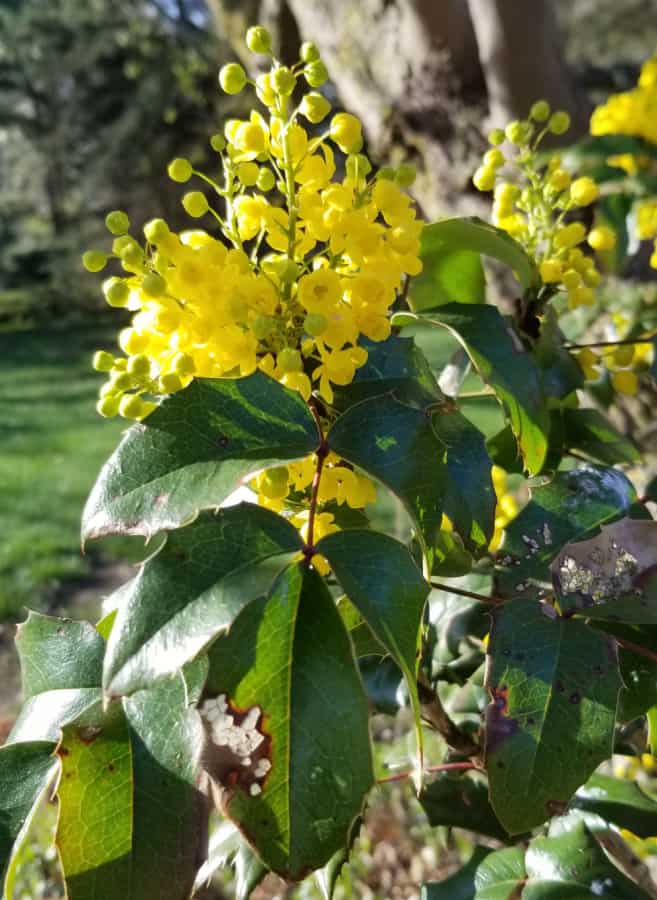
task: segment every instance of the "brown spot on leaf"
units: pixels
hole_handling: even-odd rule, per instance
[[[153,503],[155,507],[159,507],[163,505],[167,502],[169,498],[169,494],[165,493],[161,493],[154,498]]]
[[[495,753],[503,743],[517,733],[520,728],[518,720],[508,715],[508,687],[504,686],[492,689],[492,701],[486,709],[486,743],[487,753]]]
[[[562,815],[566,812],[568,806],[567,802],[556,800],[551,800],[546,803],[546,807],[549,817],[555,816]]]

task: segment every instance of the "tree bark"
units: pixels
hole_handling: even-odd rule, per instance
[[[532,0],[528,2],[512,2],[508,0],[467,0],[477,39],[480,60],[485,76],[489,104],[490,126],[501,127],[513,118],[525,118],[533,102],[541,98],[547,99],[554,108],[566,110],[571,116],[572,124],[569,138],[582,136],[588,129],[588,107],[576,89],[566,64],[552,0]]]

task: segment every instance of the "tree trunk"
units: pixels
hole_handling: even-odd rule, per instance
[[[585,102],[576,90],[566,64],[552,0],[532,0],[528,2],[511,2],[507,0],[467,0],[477,39],[480,60],[484,71],[489,103],[491,126],[502,126],[512,118],[525,118],[533,102],[541,98],[547,99],[553,107],[569,111],[573,124],[568,137],[579,136],[587,132],[589,111]]]
[[[420,174],[414,190],[425,215],[432,218],[450,211],[464,214],[481,211],[481,201],[470,182],[483,150],[487,102],[496,123],[525,115],[533,101],[545,95],[557,107],[567,109],[581,129],[585,118],[564,66],[551,0],[516,2],[505,0],[335,0],[316,4],[301,0],[208,0],[220,36],[230,41],[245,64],[253,67],[254,57],[245,52],[244,31],[257,21],[271,28],[283,60],[295,59],[299,39],[315,41],[328,67],[341,104],[362,119],[368,151],[377,162],[417,161]]]

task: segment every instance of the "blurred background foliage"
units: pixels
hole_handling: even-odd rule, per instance
[[[283,58],[295,56],[300,39],[315,39],[332,69],[331,100],[362,116],[371,156],[380,164],[408,159],[418,163],[417,195],[426,216],[489,212],[470,184],[490,125],[526,114],[529,101],[541,96],[569,109],[583,134],[591,107],[610,93],[633,85],[642,61],[657,50],[655,0],[534,0],[524,5],[501,0],[316,0],[0,0],[0,685],[0,739],[16,705],[17,675],[11,640],[24,606],[94,618],[102,596],[126,578],[126,566],[149,550],[126,540],[79,551],[78,526],[82,505],[99,468],[117,441],[121,423],[101,421],[94,409],[98,378],[89,365],[93,349],[113,346],[121,315],[105,310],[97,278],[82,271],[80,255],[85,248],[109,246],[102,220],[110,209],[125,209],[136,227],[161,214],[176,228],[184,224],[179,188],[165,176],[167,161],[182,154],[206,169],[213,165],[208,139],[228,116],[242,114],[240,98],[228,98],[217,89],[217,68],[240,52],[239,40],[248,25],[260,20],[275,32]],[[419,880],[444,874],[459,857],[458,838],[431,829],[407,790],[396,786],[372,805],[343,897],[415,897]],[[43,834],[29,845],[16,898],[61,897],[52,858],[38,850]],[[655,300],[655,291],[625,274],[613,282],[613,304],[633,316],[637,306]],[[484,430],[498,426],[497,411],[484,401],[473,401],[472,416]],[[452,349],[447,340],[425,347],[434,363],[445,361]],[[395,721],[380,726],[386,741],[404,740],[404,726]],[[229,882],[207,897],[232,896]],[[291,895],[275,884],[264,897]],[[380,516],[395,515],[383,502]]]

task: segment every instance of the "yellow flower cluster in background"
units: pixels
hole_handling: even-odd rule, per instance
[[[591,131],[592,135],[619,134],[640,137],[657,144],[657,55],[643,64],[637,86],[629,91],[611,95],[606,102],[595,109],[591,119]]]
[[[543,283],[553,292],[562,291],[567,294],[570,307],[589,306],[595,302],[594,288],[600,283],[600,274],[592,257],[583,251],[582,246],[586,241],[591,249],[598,251],[611,249],[615,242],[614,231],[603,225],[588,229],[581,221],[567,221],[566,217],[571,211],[591,205],[600,195],[595,181],[586,176],[573,179],[563,166],[560,155],[554,155],[546,166],[538,152],[541,142],[547,134],[561,135],[568,130],[570,123],[567,113],[560,111],[552,112],[547,101],[539,101],[533,105],[528,120],[511,122],[504,130],[496,129],[488,136],[492,147],[484,156],[483,163],[472,178],[475,185],[481,191],[494,191],[493,223],[516,239],[537,263]],[[514,154],[506,156],[500,148],[506,140],[517,150]]]
[[[108,304],[134,311],[132,322],[118,338],[124,357],[100,351],[95,358],[96,369],[109,372],[98,407],[101,414],[141,419],[155,407],[150,395],[170,394],[186,386],[193,377],[245,376],[259,368],[308,399],[314,389],[327,404],[333,403],[333,386],[349,384],[368,357],[358,338],[382,341],[390,335],[389,311],[405,278],[422,270],[419,258],[421,223],[404,189],[413,179],[410,165],[372,175],[372,165],[362,151],[361,123],[349,113],[336,113],[324,132],[314,137],[309,130],[328,116],[331,104],[316,90],[308,90],[297,107],[291,100],[300,77],[313,89],[328,77],[314,45],[306,44],[299,63],[291,69],[276,63],[254,83],[258,97],[267,109],[267,118],[254,110],[247,120],[231,120],[210,142],[219,155],[223,176],[221,182],[195,170],[187,159],[176,159],[169,165],[169,177],[182,184],[197,176],[205,190],[190,190],[181,200],[191,219],[211,218],[218,227],[218,237],[201,228],[177,234],[160,218],[145,225],[143,242],[128,233],[129,221],[123,212],[110,213],[106,225],[115,236],[111,256],[118,260],[125,275],[108,278],[102,287]],[[240,65],[230,64],[219,73],[223,89],[235,94],[250,82]],[[95,272],[104,267],[108,257],[92,250],[84,256],[85,266]],[[333,145],[346,155],[345,176],[337,179]],[[249,35],[249,45],[262,53],[269,45]]]
[[[613,94],[593,112],[590,125],[591,134],[595,136],[608,135],[625,135],[638,138],[657,145],[657,55],[644,63],[636,87],[629,91]],[[648,198],[636,204],[636,235],[641,240],[657,238],[657,198]],[[657,171],[657,163],[654,158],[644,153],[626,153],[608,158],[608,163],[624,169],[630,176],[646,170]],[[657,240],[650,263],[653,268],[657,268]]]

